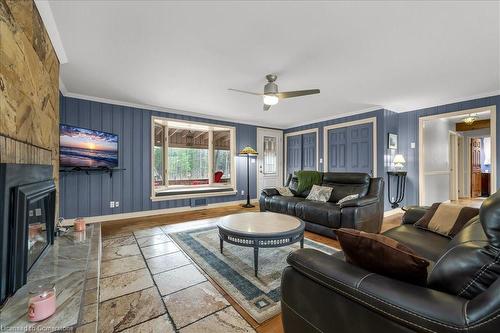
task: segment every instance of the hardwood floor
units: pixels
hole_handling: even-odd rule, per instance
[[[230,206],[177,213],[121,220],[103,223],[102,226],[102,233],[103,237],[122,234],[128,234],[132,232],[157,226],[162,226],[169,225],[169,231],[179,231],[213,224],[214,222],[208,219],[243,212],[260,211],[258,206],[249,209],[243,208],[239,205]],[[259,324],[250,316],[221,288],[208,276],[206,277],[251,326],[259,333],[282,333],[283,331],[281,320],[281,315],[277,315],[261,324]],[[336,248],[340,248],[338,241],[316,234],[306,231],[305,236],[310,239]],[[382,232],[399,225],[402,214],[398,213],[384,218]]]

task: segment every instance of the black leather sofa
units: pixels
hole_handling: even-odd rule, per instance
[[[425,208],[412,208],[404,215],[402,225],[383,233],[403,243],[431,261],[427,287],[417,286],[372,273],[345,262],[341,252],[330,255],[311,249],[298,250],[290,254],[288,260],[289,266],[283,272],[281,288],[282,292],[282,318],[285,333],[322,332],[386,332],[418,332],[433,333],[464,332],[481,333],[500,332],[500,243],[500,191],[483,202],[478,218],[474,218],[452,239],[412,226],[425,212]],[[460,290],[453,293],[449,290]]]
[[[321,174],[322,179],[321,186],[331,186],[333,190],[329,202],[318,202],[305,199],[309,193],[310,189],[297,193],[298,181],[296,177],[289,178],[289,187],[294,194],[294,197],[281,196],[275,188],[264,189],[261,194],[259,202],[261,211],[269,211],[296,216],[305,222],[307,230],[330,237],[335,238],[334,230],[340,228],[351,228],[374,233],[380,233],[383,218],[384,202],[384,182],[382,178],[372,178],[366,173],[336,173],[326,172]],[[341,199],[350,194],[360,194],[358,199],[346,201],[339,205],[336,203]]]

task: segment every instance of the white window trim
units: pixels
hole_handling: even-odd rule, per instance
[[[302,135],[304,134],[315,133],[316,137],[316,171],[320,171],[319,162],[319,129],[317,128],[311,128],[313,129],[308,129],[294,132],[286,133],[284,136],[284,177],[285,177],[284,181],[286,181],[286,177],[288,177],[287,170],[288,170],[287,159],[287,138],[293,136]]]
[[[373,149],[372,147],[373,155],[373,178],[377,177],[377,117],[372,117],[353,121],[347,122],[325,126],[323,129],[323,168],[324,172],[328,172],[328,131],[332,129],[342,128],[347,127],[364,124],[372,123],[372,134],[373,138],[372,141]]]
[[[236,127],[232,126],[222,125],[205,122],[201,122],[153,116],[151,118],[151,171],[150,169],[151,177],[151,194],[150,199],[153,201],[161,201],[203,197],[237,195],[236,155]],[[231,183],[227,186],[233,189],[230,191],[224,191],[204,193],[181,194],[177,195],[160,196],[156,196],[155,192],[154,181],[154,129],[155,123],[163,124],[167,130],[166,133],[168,133],[168,128],[167,124],[169,121],[190,124],[207,126],[209,129],[209,151],[214,151],[211,145],[213,138],[213,129],[216,128],[229,130],[231,134],[230,146],[231,166]],[[209,175],[209,186],[213,181],[213,175],[211,162],[213,162],[213,156],[211,157],[209,153],[208,167]],[[168,179],[168,154],[164,154],[164,176],[165,180]],[[165,135],[165,147],[168,147],[168,135]]]

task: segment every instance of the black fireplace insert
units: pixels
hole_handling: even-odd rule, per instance
[[[4,303],[6,299],[25,284],[27,280],[28,273],[42,253],[53,243],[54,233],[56,190],[52,175],[52,167],[43,165],[0,164],[0,239],[1,243],[0,268],[0,304]]]

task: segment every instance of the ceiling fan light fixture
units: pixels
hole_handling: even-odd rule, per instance
[[[275,105],[279,102],[279,98],[277,96],[271,95],[264,95],[263,98],[263,103],[267,105]]]

